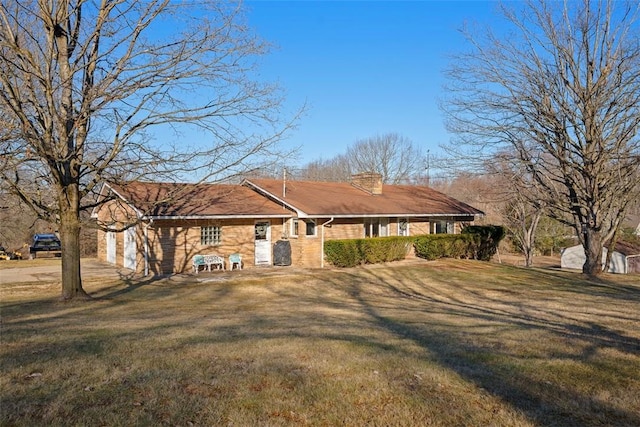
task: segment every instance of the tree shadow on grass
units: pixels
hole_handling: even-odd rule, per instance
[[[404,288],[402,282],[415,283],[416,277],[395,277],[391,284],[388,276],[372,270],[367,281],[360,273],[352,275],[350,280],[333,284],[344,288],[376,325],[401,338],[409,339],[429,352],[442,365],[512,405],[541,425],[583,426],[592,425],[640,425],[640,413],[615,407],[593,396],[547,379],[548,375],[535,375],[518,369],[518,359],[525,357],[503,348],[474,344],[467,334],[474,334],[463,326],[471,320],[484,323],[490,322],[509,329],[534,330],[572,342],[581,341],[582,352],[571,351],[549,354],[548,358],[572,360],[599,369],[604,368],[591,359],[598,350],[613,349],[634,355],[640,354],[640,340],[620,333],[593,321],[580,322],[559,311],[530,306],[522,309],[526,302],[503,301],[499,298],[468,294],[462,298],[450,297],[445,290],[438,295],[431,286],[423,293],[415,288]],[[405,304],[416,310],[439,310],[452,316],[465,319],[459,332],[441,325],[425,323],[421,326],[401,319],[395,311],[375,303],[368,294],[372,283],[395,295],[399,306]],[[602,292],[602,284],[593,284],[579,291],[584,294],[591,294],[597,297],[618,298],[620,293]],[[636,300],[638,296],[637,288],[629,287],[621,291]],[[566,306],[572,306],[569,299]]]
[[[596,314],[584,315],[572,305],[579,294],[584,295],[588,304],[594,301],[606,307],[608,302],[625,302],[615,292],[610,295],[597,285],[586,285],[577,293],[554,292],[573,285],[553,285],[553,298],[567,298],[555,306],[547,306],[534,298],[545,298],[543,283],[532,293],[525,293],[528,280],[549,281],[561,276],[527,276],[522,283],[510,287],[508,283],[483,286],[463,286],[460,281],[447,282],[448,272],[435,281],[417,267],[391,268],[373,270],[355,269],[294,278],[294,285],[283,286],[277,277],[260,282],[249,276],[211,284],[198,283],[193,276],[177,284],[178,279],[157,277],[122,283],[108,290],[96,303],[73,306],[59,304],[46,316],[27,312],[9,323],[7,339],[15,346],[5,352],[5,361],[14,372],[20,372],[20,367],[53,358],[66,364],[71,356],[79,358],[107,356],[112,346],[138,342],[154,346],[148,350],[152,361],[160,361],[163,353],[181,354],[214,359],[217,347],[275,340],[301,339],[308,343],[339,341],[380,352],[429,358],[518,410],[538,425],[588,426],[593,425],[640,425],[640,416],[555,379],[552,374],[533,372],[521,367],[544,366],[545,358],[582,364],[597,373],[607,369],[616,370],[615,359],[608,359],[602,364],[596,353],[608,349],[637,357],[640,351],[640,341],[610,326],[616,308],[607,308],[601,322]],[[557,340],[548,347],[551,351],[526,354],[501,343],[500,334],[506,330]],[[406,382],[407,396],[434,396],[423,384]],[[289,366],[300,368],[294,355],[283,355],[282,371],[290,370]],[[422,354],[395,344],[405,339],[425,350]],[[21,343],[19,339],[31,331],[38,331],[38,340]],[[257,353],[236,361],[239,365],[255,358],[261,365],[264,355]],[[115,362],[123,364],[128,353],[122,351]],[[133,381],[128,373],[122,372],[123,381]],[[251,375],[243,367],[237,375]],[[104,311],[105,316],[97,322],[93,319]],[[136,327],[119,326],[121,320]],[[323,384],[322,377],[312,382]],[[638,380],[636,372],[629,381]],[[563,347],[565,342],[577,347]],[[623,375],[615,372],[616,381]],[[309,293],[301,287],[311,287]],[[398,339],[386,339],[389,334]]]
[[[93,300],[99,300],[114,299],[139,290],[144,287],[162,282],[163,281],[167,280],[167,276],[156,276],[140,277],[133,274],[121,274],[119,282],[109,287],[101,289],[96,293],[91,295]]]

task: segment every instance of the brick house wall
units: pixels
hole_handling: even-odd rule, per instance
[[[115,230],[122,230],[126,224],[129,224],[136,219],[136,213],[128,206],[115,201],[111,201],[101,206],[97,213],[97,223],[103,225],[107,225]],[[115,266],[124,267],[124,246],[125,237],[123,232],[115,232]],[[97,242],[96,255],[99,260],[107,262],[107,232],[102,230],[98,229],[97,234]],[[143,260],[143,256],[139,249],[141,248],[142,236],[138,226],[134,226],[136,243],[138,250],[136,256],[136,267],[140,266]]]
[[[409,220],[409,231],[411,236],[430,234],[431,223],[428,221],[414,221]]]
[[[221,220],[156,220],[147,230],[149,254],[149,272],[153,274],[165,274],[191,271],[192,256],[199,254],[213,254],[221,256],[227,261],[230,254],[241,253],[243,262],[243,268],[250,268],[255,267],[255,251],[254,230],[255,222],[270,221],[272,245],[282,234],[282,219],[223,219]],[[201,245],[201,228],[206,226],[217,226],[221,228],[221,243],[214,245]]]
[[[244,265],[253,263],[253,221],[231,220],[156,220],[147,228],[149,269],[151,274],[164,274],[184,272],[190,270],[193,256],[199,254],[215,254],[227,258],[230,253],[242,253]],[[201,227],[218,226],[221,230],[221,243],[216,245],[201,245]]]
[[[228,262],[228,256],[233,253],[241,253],[243,262],[243,268],[251,268],[255,266],[254,233],[255,219],[226,219],[224,220],[156,220],[149,226],[147,222],[143,222],[135,226],[137,251],[136,262],[136,273],[144,273],[146,261],[149,274],[157,275],[186,272],[190,271],[193,256],[199,254],[212,254],[223,256]],[[221,226],[221,243],[217,245],[201,245],[201,226]],[[116,233],[116,265],[123,267],[124,263],[124,233]],[[98,230],[98,259],[106,262],[106,233]],[[271,219],[271,244],[275,243],[282,234],[282,221]],[[145,247],[147,251],[147,259],[145,262]],[[145,233],[147,242],[145,246]]]
[[[286,238],[290,243],[292,251],[292,265],[310,268],[319,268],[322,264],[322,235],[322,224],[327,222],[330,218],[316,218],[317,232],[316,236],[310,236],[302,235]],[[362,218],[345,219],[339,218],[331,222],[328,227],[324,227],[324,240],[355,239],[364,238],[364,226]],[[418,220],[410,221],[410,235],[429,234],[430,225],[429,221]],[[398,220],[394,218],[390,218],[388,228],[390,236],[398,236]],[[285,229],[289,226],[288,221]]]

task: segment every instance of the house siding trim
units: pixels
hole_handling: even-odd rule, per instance
[[[105,188],[108,188],[108,191],[114,194],[127,206],[133,210],[138,219],[143,219],[145,217],[142,212],[138,209],[116,190],[112,186],[107,183],[104,183],[98,195],[102,195]],[[97,207],[94,207],[91,214],[91,218],[97,218]],[[107,198],[106,194],[104,197]]]

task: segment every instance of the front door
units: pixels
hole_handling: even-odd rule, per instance
[[[270,223],[267,221],[255,223],[254,230],[255,251],[254,260],[255,265],[258,266],[271,265],[271,236]]]
[[[134,227],[132,227],[125,230],[124,235],[124,262],[123,266],[129,269],[136,270],[136,253],[137,249],[136,242],[136,231]]]

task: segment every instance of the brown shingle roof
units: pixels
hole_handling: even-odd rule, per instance
[[[376,215],[393,216],[427,216],[431,215],[464,216],[482,215],[483,212],[455,199],[428,187],[403,185],[383,185],[382,194],[374,195],[355,187],[349,183],[301,181],[287,181],[283,191],[283,181],[271,179],[245,179],[245,184],[271,195],[309,216],[372,216]]]
[[[291,217],[291,212],[274,202],[262,196],[249,188],[237,185],[221,184],[206,184],[158,183],[135,181],[122,186],[111,185],[112,189],[126,201],[146,216],[159,217],[239,217],[243,216],[256,217]]]

